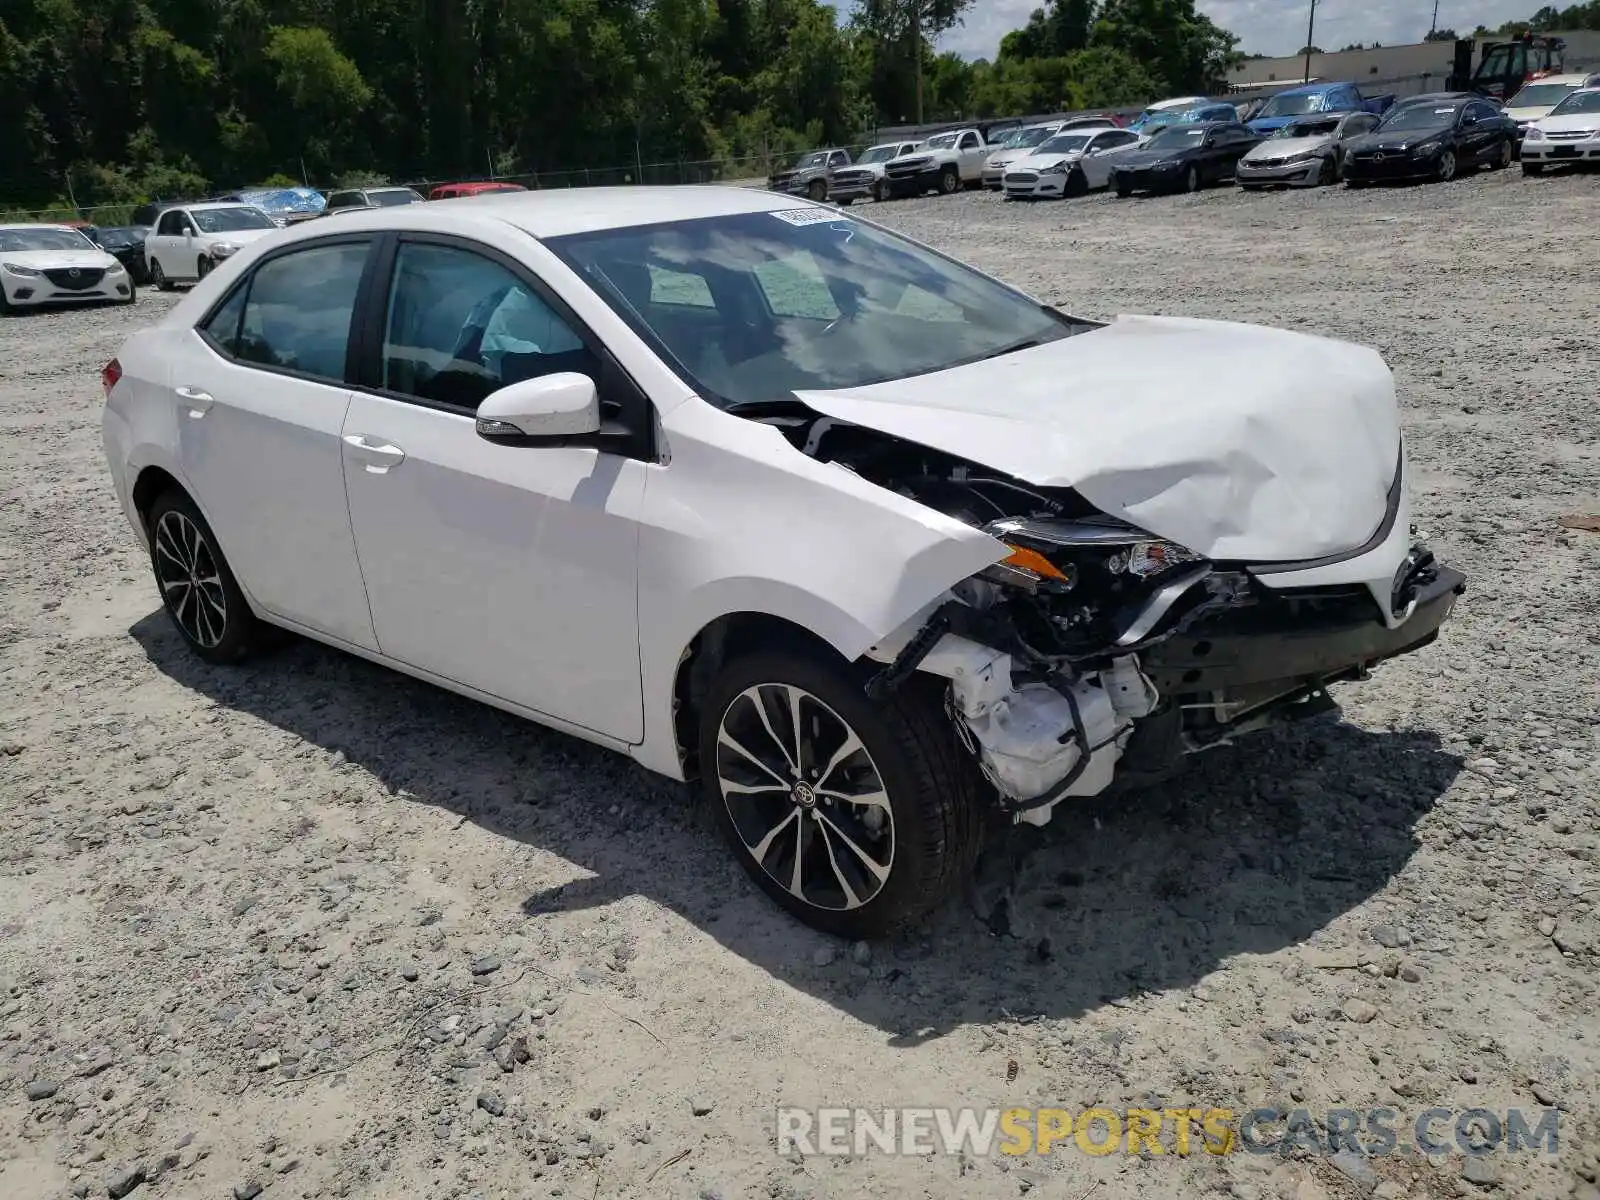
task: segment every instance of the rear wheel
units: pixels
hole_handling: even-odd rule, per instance
[[[168,617],[198,657],[219,664],[241,661],[256,644],[259,627],[205,519],[188,496],[175,488],[158,497],[148,513],[152,567]]]
[[[942,194],[952,194],[961,189],[961,182],[957,168],[952,165],[943,168],[940,175],[939,189]]]
[[[947,900],[971,873],[981,842],[983,781],[974,761],[959,745],[932,680],[913,678],[881,704],[867,698],[857,669],[798,649],[760,652],[727,664],[710,690],[701,720],[700,749],[705,791],[724,836],[744,869],[763,891],[794,916],[824,932],[853,938],[883,936],[910,923]]]
[[[162,267],[158,260],[152,259],[149,268],[151,281],[156,288],[161,291],[173,291],[174,284],[166,276]]]

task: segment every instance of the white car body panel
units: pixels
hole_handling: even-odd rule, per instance
[[[1549,104],[1527,105],[1515,105],[1518,96],[1512,96],[1503,111],[1520,127],[1525,127],[1546,118],[1561,100]],[[1584,72],[1543,77],[1529,81],[1527,87],[1564,86],[1573,91],[1582,90],[1591,85],[1587,81],[1592,77]]]
[[[1013,163],[1007,172],[1003,185],[1006,196],[1017,198],[1051,198],[1063,196],[1067,179],[1074,166],[1083,174],[1089,190],[1098,190],[1109,186],[1110,173],[1119,155],[1139,148],[1141,141],[1131,141],[1124,145],[1101,149],[1093,141],[1082,151],[1070,153],[1034,153]],[[1068,170],[1051,174],[1047,168],[1065,164]],[[1108,133],[1121,133],[1113,127]]]
[[[800,398],[820,412],[975,461],[1036,485],[1073,487],[1094,506],[1210,558],[1248,562],[1312,560],[1364,545],[1383,520],[1399,454],[1398,414],[1392,375],[1375,350],[1276,329],[1193,319],[1121,316],[1107,327],[994,360],[858,389],[803,393]],[[1196,380],[1228,380],[1225,387],[1197,388]]]
[[[21,307],[68,302],[126,299],[133,291],[132,280],[115,257],[84,240],[82,249],[0,251],[0,289],[9,303]],[[57,270],[86,272],[101,271],[105,274],[93,286],[77,288],[56,285],[44,272]],[[56,231],[77,232],[65,226],[31,226]],[[38,274],[20,274],[16,272],[34,272]],[[30,226],[13,226],[24,230]]]
[[[187,236],[157,233],[169,213],[178,212],[186,215],[211,209],[247,208],[252,206],[227,203],[190,205],[162,211],[145,242],[146,262],[158,262],[167,279],[188,281],[199,278],[201,261],[221,262],[232,253],[227,247],[244,247],[278,231],[278,225],[268,229],[248,229],[206,233],[198,230]]]
[[[1578,161],[1593,162],[1600,158],[1600,111],[1550,115],[1533,123],[1526,134],[1531,135],[1537,130],[1537,136],[1525,136],[1522,146],[1522,158],[1525,163],[1570,163]]]

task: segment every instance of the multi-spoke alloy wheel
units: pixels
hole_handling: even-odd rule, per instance
[[[174,620],[189,638],[204,649],[214,649],[221,641],[227,622],[227,602],[211,549],[192,520],[180,511],[172,510],[163,514],[155,529],[155,567],[165,603]]]
[[[156,499],[147,516],[151,537],[151,563],[164,605],[177,630],[200,656],[212,662],[234,662],[247,652],[256,627],[252,615],[207,523],[187,496],[174,490]]]
[[[792,684],[753,685],[738,694],[722,715],[716,766],[717,782],[729,817],[746,850],[768,875],[804,904],[832,910],[856,908],[874,898],[894,866],[894,819],[882,778],[859,737],[840,716],[815,696]]]
[[[724,835],[747,873],[777,903],[815,928],[849,937],[876,937],[892,932],[944,902],[970,871],[980,846],[984,783],[973,759],[961,746],[942,704],[942,684],[925,677],[912,679],[881,703],[865,696],[863,670],[807,648],[754,652],[722,666],[700,708],[699,759],[704,788]]]

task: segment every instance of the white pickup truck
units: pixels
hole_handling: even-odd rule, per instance
[[[970,128],[948,131],[926,139],[915,152],[892,159],[885,167],[885,184],[891,195],[898,197],[919,195],[932,189],[947,194],[960,190],[963,186],[974,187],[981,183],[983,166],[992,149],[979,130]]]

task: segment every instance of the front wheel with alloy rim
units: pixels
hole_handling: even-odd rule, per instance
[[[1457,172],[1457,159],[1453,150],[1446,149],[1441,155],[1436,170],[1437,179],[1441,182],[1448,182],[1454,179]]]
[[[158,260],[151,260],[149,270],[152,284],[160,291],[170,291],[175,287],[171,280],[167,278],[161,265]]]
[[[960,190],[962,185],[958,170],[953,166],[946,166],[941,172],[939,184],[939,190],[944,194],[952,194]]]
[[[153,572],[168,616],[193,651],[209,663],[232,663],[244,658],[256,643],[258,626],[207,522],[187,495],[173,489],[156,499],[147,516]]]
[[[858,670],[800,650],[756,653],[728,664],[715,680],[702,712],[699,753],[704,787],[726,841],[756,884],[787,911],[818,930],[850,938],[883,937],[926,914],[953,895],[973,869],[982,837],[981,774],[954,734],[935,685],[914,677],[881,703],[868,699]]]
[[[1325,186],[1335,183],[1339,175],[1339,168],[1333,156],[1323,160],[1319,173],[1318,183]]]

